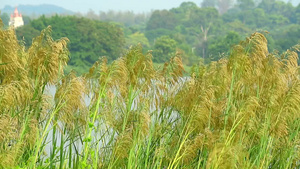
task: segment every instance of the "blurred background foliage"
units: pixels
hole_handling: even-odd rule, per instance
[[[110,62],[123,55],[125,50],[136,44],[142,43],[144,53],[151,49],[154,58],[154,62],[161,64],[170,58],[177,50],[184,54],[183,63],[187,66],[191,66],[196,63],[203,62],[207,63],[217,60],[230,53],[230,48],[255,31],[262,32],[269,32],[266,36],[268,40],[268,47],[270,51],[276,50],[282,52],[299,43],[300,35],[300,5],[294,7],[291,3],[275,0],[221,0],[217,1],[209,0],[205,0],[199,4],[192,2],[184,2],[178,7],[167,10],[155,10],[149,13],[136,13],[129,11],[115,11],[101,12],[97,13],[91,10],[85,14],[76,13],[71,16],[55,15],[51,15],[36,17],[24,16],[25,26],[15,29],[19,40],[24,40],[27,47],[31,44],[31,39],[39,34],[41,30],[51,25],[53,29],[53,38],[66,37],[70,38],[69,48],[71,55],[68,69],[74,68],[79,72],[83,72],[97,60],[102,56],[106,56]],[[10,16],[6,13],[2,13],[1,18],[6,27]]]

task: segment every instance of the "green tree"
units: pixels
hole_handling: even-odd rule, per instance
[[[167,10],[161,10],[163,11],[157,10],[153,12],[147,24],[146,29],[147,31],[160,28],[171,30],[175,28],[178,23],[174,14],[174,13],[171,12]]]
[[[0,17],[5,27],[9,27],[8,26],[10,18],[8,14],[6,13],[1,13]]]
[[[295,23],[300,24],[300,3],[295,9],[292,17],[290,18],[292,23]]]
[[[188,27],[192,28],[193,35],[197,38],[195,42],[193,43],[193,47],[196,47],[197,53],[198,53],[204,58],[206,58],[207,51],[206,53],[207,46],[207,43],[210,37],[209,35],[212,34],[217,33],[216,29],[218,29],[216,25],[218,24],[219,19],[219,15],[218,11],[214,8],[199,8],[192,11],[191,10],[190,19],[184,24]]]
[[[184,22],[189,19],[189,13],[193,10],[198,8],[196,4],[193,2],[184,2],[177,8],[173,8],[169,11],[173,13],[174,13],[175,17],[176,17],[177,25],[182,24],[180,23]]]
[[[153,52],[154,60],[156,62],[160,62],[160,63],[168,61],[171,57],[175,55],[177,42],[173,39],[168,36],[162,36],[157,39],[156,39]]]
[[[205,8],[208,7],[216,7],[217,3],[217,0],[203,0],[201,3],[201,7]]]
[[[260,4],[259,3],[258,7],[263,9],[265,12],[269,14],[273,12],[273,8],[276,0],[262,0]]]
[[[280,30],[277,31],[279,32],[275,32],[275,35],[277,36],[273,36],[276,44],[276,46],[280,47],[279,50],[284,51],[288,49],[297,44],[300,44],[300,25],[289,25],[285,27],[284,27]]]
[[[145,35],[148,39],[150,43],[150,44],[154,44],[155,40],[159,37],[166,35],[170,35],[176,32],[174,30],[170,30],[162,28],[159,28],[157,29],[150,30],[145,32]]]
[[[218,9],[220,13],[220,14],[224,14],[225,13],[231,8],[233,4],[233,0],[218,0],[217,7],[218,5]]]
[[[243,10],[247,10],[251,9],[255,7],[255,2],[252,0],[237,0],[237,4],[240,9]]]
[[[189,20],[183,25],[190,27],[198,27],[202,26],[206,28],[207,27],[216,21],[219,17],[218,11],[214,8],[195,8],[197,9],[193,9],[189,14]]]
[[[56,15],[50,18],[43,16],[38,19],[31,21],[30,24],[23,26],[16,30],[17,35],[20,40],[24,38],[27,46],[31,44],[31,39],[36,36],[37,33],[49,25],[51,25],[53,30],[52,36],[56,39],[62,37],[68,37],[70,41],[68,48],[69,48],[71,57],[70,64],[77,66],[90,66],[102,56],[106,56],[110,62],[111,61],[119,57],[123,50],[125,43],[125,39],[121,28],[113,24],[98,21],[94,20],[90,20],[86,18],[79,18],[72,16],[68,16],[64,17]]]
[[[240,36],[237,32],[229,32],[225,37],[217,38],[211,41],[208,46],[208,51],[210,58],[210,59],[215,61],[221,58],[222,56],[227,55],[228,55],[232,46],[237,44],[242,40]]]
[[[295,17],[297,17],[297,14],[294,13],[298,11],[297,10],[291,3],[286,3],[281,1],[271,0],[264,0],[257,6],[260,8],[264,10],[266,14],[275,15],[279,15],[283,16],[287,18],[292,22],[294,22],[295,21]]]
[[[247,35],[253,32],[253,30],[239,20],[235,20],[235,21],[227,23],[228,30],[230,30],[234,32],[238,32],[238,33],[243,35]]]
[[[111,21],[121,23],[125,25],[126,26],[131,26],[135,25],[146,24],[149,18],[148,14],[142,13],[135,13],[131,11],[118,11],[118,12],[111,10],[107,11],[109,12],[100,12],[99,15],[98,19],[102,20],[103,21]]]
[[[237,16],[240,21],[246,25],[250,26],[254,28],[261,28],[266,26],[269,21],[268,19],[268,15],[266,14],[265,13],[263,9],[259,8],[256,8],[252,10],[241,11]]]
[[[27,25],[26,25],[22,27],[21,27],[16,30],[18,38],[18,39],[22,39],[25,43],[25,44],[27,47],[31,45],[32,41],[32,38],[29,37],[38,37],[36,36],[40,35],[40,31],[31,26]]]
[[[227,12],[229,8],[231,8],[233,4],[233,0],[203,0],[201,4],[201,7],[205,8],[208,7],[217,7],[221,15],[222,14],[223,14]]]
[[[23,16],[24,25],[26,25],[30,23],[31,22],[31,18],[29,16],[23,15],[22,18]]]
[[[149,48],[150,46],[149,42],[145,35],[143,33],[139,32],[134,32],[136,33],[131,34],[126,37],[126,47],[128,47],[132,45],[138,45],[136,44],[141,43],[144,48]]]
[[[184,9],[184,11],[187,11],[192,8],[196,8],[198,6],[193,2],[185,2],[181,3],[181,5],[179,7],[179,9]]]

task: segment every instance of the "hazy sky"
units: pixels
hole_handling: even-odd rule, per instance
[[[112,10],[128,10],[137,12],[150,11],[152,10],[150,9],[169,9],[174,7],[178,7],[181,3],[185,1],[186,0],[0,0],[1,1],[0,5],[0,9],[4,7],[6,5],[16,6],[20,4],[27,5],[50,4],[52,4],[63,7],[63,8],[71,10],[75,12],[88,12],[90,8],[91,9],[95,11],[95,12]],[[189,0],[193,2],[195,2],[198,6],[202,0]]]
[[[128,10],[136,12],[147,12],[153,9],[169,9],[175,7],[177,7],[186,0],[1,0],[0,7],[1,10],[5,5],[16,6],[21,4],[26,5],[52,4],[63,7],[63,8],[71,10],[75,12],[81,12],[86,13],[91,9],[95,11],[96,13],[100,11],[107,11],[111,9],[114,10]],[[199,6],[202,0],[188,0],[194,2]],[[291,0],[295,4],[299,4],[300,0]],[[287,1],[289,0],[284,0]]]

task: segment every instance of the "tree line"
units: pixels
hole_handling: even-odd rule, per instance
[[[149,14],[135,14],[132,12],[115,12],[113,11],[96,13],[91,11],[84,15],[77,14],[77,16],[60,16],[56,15],[51,17],[42,16],[34,20],[28,20],[26,25],[16,30],[19,39],[24,41],[27,46],[31,44],[31,39],[39,34],[40,31],[49,25],[53,28],[53,38],[68,37],[70,41],[69,47],[71,55],[70,66],[85,68],[92,64],[102,56],[106,56],[110,62],[123,54],[123,50],[139,43],[143,45],[144,51],[153,50],[153,60],[158,63],[162,63],[179,52],[185,65],[192,65],[202,60],[207,63],[225,57],[230,53],[231,46],[238,43],[247,36],[256,31],[264,33],[269,41],[268,46],[270,51],[276,49],[281,52],[299,43],[300,35],[300,5],[294,6],[290,3],[286,3],[282,1],[270,0],[238,0],[234,5],[232,0],[205,0],[199,5],[192,2],[184,2],[178,7],[167,10],[156,10]]]

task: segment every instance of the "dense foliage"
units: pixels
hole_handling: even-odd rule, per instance
[[[261,0],[260,2],[252,0],[238,0],[237,4],[226,5],[230,4],[231,0],[223,0],[215,1],[210,0],[202,2],[202,7],[198,7],[194,2],[184,2],[179,7],[168,10],[157,10],[153,12],[146,26],[145,34],[151,43],[155,45],[155,39],[165,35],[169,36],[177,41],[177,47],[183,49],[188,55],[192,55],[191,49],[193,48],[196,56],[205,58],[208,61],[219,59],[224,52],[228,54],[230,47],[243,38],[250,35],[253,31],[269,31],[268,40],[275,43],[268,43],[270,50],[276,49],[281,52],[298,43],[300,38],[299,29],[299,19],[300,5],[295,7],[290,3],[286,3],[281,1],[269,0]],[[188,46],[188,48],[183,48],[183,46]],[[160,56],[154,55],[154,57],[162,57]]]
[[[78,71],[82,72],[95,62],[99,56],[107,56],[109,62],[118,58],[125,49],[129,49],[131,45],[143,44],[143,51],[153,50],[154,61],[158,63],[162,63],[169,59],[176,51],[182,53],[184,65],[192,66],[194,63],[215,61],[229,54],[232,46],[255,31],[262,32],[269,31],[266,37],[269,41],[268,46],[270,51],[276,50],[283,52],[299,42],[300,36],[300,24],[299,20],[300,12],[300,5],[295,7],[291,4],[276,0],[205,0],[199,5],[192,2],[184,2],[178,7],[167,10],[155,10],[150,13],[140,13],[136,14],[129,11],[115,11],[101,12],[98,14],[91,10],[85,14],[74,14],[78,17],[54,16],[47,18],[43,16],[36,20],[30,20],[27,16],[25,18],[27,25],[17,29],[18,40],[22,40],[23,36],[28,47],[31,43],[31,39],[39,34],[41,30],[49,25],[53,27],[54,32],[52,37],[57,38],[67,36],[70,40],[69,49],[71,52],[70,66]],[[6,26],[9,18],[7,14],[3,13],[1,17]],[[162,39],[166,39],[164,43],[161,43]]]
[[[0,13],[0,17],[3,23],[4,27],[8,27],[9,22],[10,18],[8,14],[6,13]]]
[[[111,61],[117,59],[122,53],[125,41],[122,29],[116,25],[98,21],[91,20],[84,18],[79,18],[72,16],[68,16],[62,17],[57,15],[49,18],[43,16],[16,30],[17,31],[18,39],[24,39],[25,43],[27,47],[31,45],[33,37],[39,35],[40,31],[49,25],[51,25],[52,29],[54,30],[53,35],[54,38],[67,37],[70,41],[68,47],[71,53],[71,59],[69,64],[76,67],[85,67],[90,66],[101,57],[105,56]]]
[[[53,40],[51,36],[51,28],[47,27],[35,38],[28,49],[19,44],[13,29],[0,30],[0,168],[83,168],[238,168],[250,169],[255,168],[300,168],[300,85],[297,46],[281,54],[268,52],[267,40],[263,34],[257,32],[233,47],[228,56],[207,65],[198,65],[193,68],[189,77],[183,77],[184,70],[180,53],[175,53],[163,68],[154,68],[151,53],[143,54],[141,45],[133,47],[124,55],[108,65],[106,59],[102,58],[91,67],[90,71],[82,76],[76,76],[74,72],[65,75],[62,71],[68,60],[69,52],[67,48],[68,39]],[[50,88],[54,89],[55,95],[48,95]],[[171,40],[164,36],[160,41]]]

